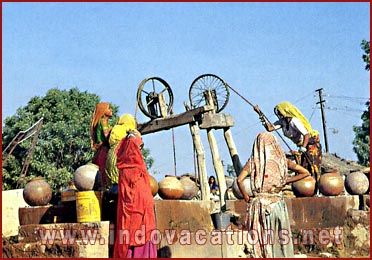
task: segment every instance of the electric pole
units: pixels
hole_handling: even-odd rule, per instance
[[[323,130],[324,136],[325,148],[325,152],[329,153],[328,152],[328,144],[326,128],[326,123],[324,109],[324,104],[325,100],[322,99],[322,88],[318,89],[315,91],[319,92],[319,102],[316,103],[319,104],[320,104],[321,114],[322,118]]]

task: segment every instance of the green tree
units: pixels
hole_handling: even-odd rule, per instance
[[[364,40],[362,40],[361,46],[362,50],[366,53],[362,55],[363,61],[366,63],[365,70],[369,71],[370,69],[370,41]]]
[[[360,126],[353,126],[353,130],[355,133],[355,137],[353,141],[353,145],[354,145],[353,149],[357,156],[358,160],[358,162],[362,165],[369,167],[370,165],[370,103],[369,100],[366,104],[367,108],[367,110],[363,112],[363,113],[361,117],[362,121],[362,125]]]
[[[362,126],[353,126],[353,130],[355,133],[355,137],[353,141],[353,145],[354,145],[353,149],[357,156],[359,163],[368,167],[370,166],[370,103],[369,101],[365,104],[367,108],[363,113],[361,117],[362,121]],[[366,63],[365,70],[370,71],[370,42],[362,39],[361,48],[365,52],[362,57],[364,62]]]
[[[90,146],[90,122],[95,105],[100,102],[100,98],[96,95],[85,92],[81,92],[76,88],[68,90],[50,89],[44,97],[34,97],[28,102],[27,106],[17,109],[17,114],[13,116],[6,118],[2,133],[2,149],[6,148],[19,131],[23,131],[31,126],[42,117],[44,118],[42,127],[31,159],[26,177],[23,181],[21,187],[30,179],[34,177],[41,176],[51,185],[54,195],[57,195],[62,188],[65,187],[67,182],[73,179],[73,174],[77,168],[91,161],[93,156],[93,152]],[[17,146],[12,153],[9,158],[2,167],[2,188],[5,190],[17,188],[17,183],[26,157],[31,145],[33,138],[29,138]],[[144,156],[148,167],[151,167],[154,160],[149,156],[150,152],[148,149],[144,149]],[[113,113],[112,124],[116,122],[118,107],[112,104]]]

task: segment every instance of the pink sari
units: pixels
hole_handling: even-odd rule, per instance
[[[271,132],[259,133],[254,143],[251,156],[245,166],[250,174],[251,185],[254,196],[250,201],[247,208],[247,217],[246,226],[252,235],[253,256],[259,258],[272,258],[293,257],[293,250],[292,237],[287,209],[280,191],[285,185],[285,181],[288,175],[287,168],[287,160],[284,152],[280,144]]]

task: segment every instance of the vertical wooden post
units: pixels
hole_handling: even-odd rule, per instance
[[[224,134],[225,140],[227,144],[229,150],[233,165],[236,175],[238,177],[242,169],[242,167],[238,153],[234,142],[230,128],[224,128]]]
[[[195,148],[197,159],[198,174],[200,183],[201,199],[202,200],[209,200],[210,192],[207,176],[205,158],[205,154],[203,146],[201,140],[198,128],[195,122],[189,124],[190,131],[192,136],[193,142]],[[188,108],[186,104],[185,105],[186,110],[188,110]]]
[[[219,187],[220,197],[220,204],[221,210],[225,205],[225,196],[227,189],[224,171],[221,159],[219,153],[217,143],[211,128],[210,128],[208,129],[207,130],[207,134],[210,147],[212,155],[213,163],[216,174]],[[210,90],[208,90],[205,94],[207,105],[214,105],[212,95]],[[212,112],[207,112],[210,113],[215,113],[215,110],[212,110]]]
[[[200,137],[198,128],[195,123],[191,124],[190,125],[190,129],[192,136],[197,156],[197,161],[200,184],[201,194],[201,199],[204,200],[209,200],[210,190],[208,182],[206,169],[205,156],[204,149]]]
[[[207,133],[208,139],[210,145],[212,156],[214,168],[216,173],[219,187],[220,197],[220,202],[221,208],[225,206],[225,196],[227,188],[226,183],[223,166],[219,155],[217,143],[213,134],[212,129],[207,129]]]

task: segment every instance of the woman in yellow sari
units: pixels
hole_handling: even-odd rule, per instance
[[[112,128],[111,133],[109,139],[109,144],[110,146],[105,166],[105,171],[107,179],[107,186],[111,187],[118,184],[118,178],[119,174],[118,169],[116,164],[117,162],[116,150],[119,143],[123,138],[127,136],[127,131],[132,130],[136,130],[136,120],[132,115],[128,114],[123,114],[119,119],[115,126]]]
[[[297,145],[300,156],[296,158],[298,163],[308,170],[315,178],[318,182],[320,178],[321,163],[322,157],[322,148],[320,142],[319,134],[317,130],[312,129],[311,125],[306,117],[301,112],[299,109],[289,102],[282,102],[275,106],[274,111],[279,120],[271,124],[266,120],[258,106],[255,106],[254,109],[259,115],[262,122],[267,131],[273,131],[281,128],[284,135]]]

